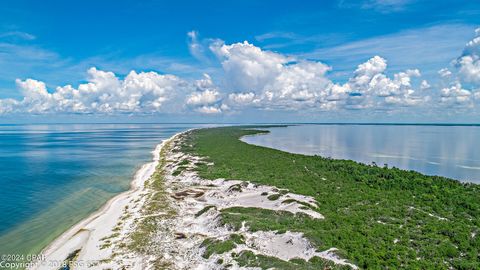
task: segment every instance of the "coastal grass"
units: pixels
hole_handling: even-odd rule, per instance
[[[346,266],[340,266],[336,265],[332,262],[315,257],[308,261],[308,262],[302,259],[293,259],[288,261],[284,261],[274,257],[259,255],[254,254],[252,251],[242,251],[236,258],[236,260],[240,266],[245,267],[257,267],[263,269],[271,269],[294,270],[300,270],[298,269],[307,270],[330,269],[350,269]]]
[[[275,211],[266,209],[239,207],[232,207],[221,210],[222,224],[232,226],[235,230],[239,230],[242,226],[245,221],[251,231],[267,231],[272,230],[278,233],[285,233],[287,230],[301,232],[305,233],[307,235],[315,234],[315,223],[321,222],[323,221],[312,219],[308,215],[301,213],[293,214],[286,211]],[[322,245],[322,241],[318,238],[317,246]]]
[[[76,249],[68,255],[66,259],[64,260],[63,265],[59,268],[57,269],[61,270],[70,269],[73,267],[74,263],[78,257],[79,254],[81,250],[80,249]]]
[[[423,175],[417,172],[360,163],[348,160],[342,160],[288,153],[264,147],[250,145],[239,140],[242,136],[260,134],[268,132],[248,127],[223,127],[190,131],[183,136],[182,150],[204,158],[214,165],[199,164],[196,169],[201,177],[208,179],[220,178],[242,180],[269,185],[295,193],[314,197],[318,205],[317,211],[326,219],[313,219],[305,215],[250,208],[232,208],[222,210],[223,222],[238,227],[244,220],[252,230],[302,231],[320,251],[336,246],[341,255],[363,269],[480,269],[480,228],[480,187],[474,184],[464,183],[442,177]],[[281,260],[263,257],[245,253],[240,261],[248,265],[258,264],[263,269],[271,268],[288,269]],[[296,269],[308,269],[315,266],[310,260]]]
[[[175,210],[169,205],[168,198],[169,194],[165,191],[164,180],[166,160],[166,152],[171,146],[169,142],[162,147],[160,154],[159,164],[158,164],[155,172],[146,184],[150,191],[144,207],[142,210],[142,218],[136,222],[136,227],[134,231],[130,236],[130,240],[128,244],[128,248],[136,252],[143,253],[148,253],[151,247],[156,245],[151,242],[154,235],[158,228],[157,221],[162,218],[176,215]],[[162,216],[158,215],[159,212],[166,213]]]
[[[233,234],[229,236],[229,239],[223,241],[210,238],[205,239],[201,245],[201,247],[205,248],[205,250],[202,256],[207,259],[210,258],[211,255],[216,254],[222,254],[231,250],[235,248],[237,244],[241,244],[245,243],[243,237],[237,234]]]
[[[272,200],[273,201],[278,200],[281,196],[282,195],[278,193],[274,193],[276,194],[268,195],[267,198],[268,200]]]
[[[181,173],[189,167],[186,166],[178,166],[176,170],[172,173],[173,176],[177,176],[181,174]]]
[[[205,207],[204,208],[196,213],[195,216],[197,218],[199,217],[205,213],[209,210],[213,208],[217,208],[214,205],[210,205]]]

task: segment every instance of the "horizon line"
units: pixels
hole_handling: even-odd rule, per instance
[[[173,125],[177,124],[194,125],[260,125],[387,125],[410,126],[480,126],[480,123],[444,123],[424,122],[426,123],[418,122],[381,122],[377,123],[373,122],[60,122],[56,123],[52,122],[53,123],[8,123],[0,124],[0,126],[41,125],[73,125],[77,124],[80,125],[84,124],[105,125],[111,125],[115,124],[120,125],[132,124],[143,125],[152,125],[156,124],[161,125]]]

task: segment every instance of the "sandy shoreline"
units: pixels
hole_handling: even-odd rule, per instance
[[[162,141],[152,152],[153,157],[151,162],[145,164],[136,172],[130,185],[130,189],[117,195],[106,202],[101,208],[70,228],[44,248],[41,253],[44,260],[34,262],[28,269],[58,269],[69,255],[80,249],[76,261],[75,269],[81,269],[93,266],[103,259],[109,256],[107,249],[102,253],[101,241],[110,235],[117,222],[121,217],[125,208],[134,200],[138,200],[144,188],[144,184],[154,173],[159,162],[161,149],[182,132]]]
[[[153,161],[142,166],[135,175],[130,190],[120,194],[110,200],[98,211],[71,228],[50,244],[43,252],[44,259],[28,269],[60,269],[68,256],[71,269],[155,269],[159,267],[163,269],[223,269],[227,266],[232,269],[258,269],[258,267],[241,266],[234,254],[244,254],[249,253],[285,261],[296,258],[308,261],[314,257],[336,264],[350,266],[353,270],[358,267],[337,256],[335,247],[323,251],[317,250],[302,233],[294,232],[260,231],[252,232],[243,222],[241,228],[235,228],[221,222],[221,210],[237,207],[252,207],[269,210],[303,214],[313,219],[324,219],[323,215],[318,212],[318,204],[314,198],[279,189],[273,186],[253,184],[247,181],[219,179],[212,180],[202,179],[195,171],[196,165],[201,163],[212,166],[205,158],[181,152],[182,136],[186,131],[177,134],[159,144],[153,152]],[[241,240],[228,252],[206,256],[206,241],[231,241],[234,236]],[[132,241],[140,247],[141,251],[130,248]],[[158,175],[154,174],[159,167]],[[140,234],[140,238],[133,239]]]

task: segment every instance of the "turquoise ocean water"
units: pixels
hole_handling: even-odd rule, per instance
[[[64,125],[0,125],[0,254],[36,254],[46,245],[68,228],[101,207],[106,201],[117,194],[129,189],[133,174],[145,163],[152,160],[151,151],[163,140],[177,133],[199,125],[171,124],[66,124]]]

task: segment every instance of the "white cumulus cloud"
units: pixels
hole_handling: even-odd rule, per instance
[[[441,89],[441,102],[451,106],[452,105],[462,105],[460,106],[466,105],[471,106],[472,104],[472,95],[471,91],[462,88],[462,86],[460,83],[456,83],[456,84],[446,88]]]
[[[296,59],[292,57],[269,51],[266,51],[247,42],[226,45],[221,43],[212,44],[211,49],[218,57],[222,65],[225,76],[225,87],[234,93],[229,95],[229,101],[237,105],[256,105],[265,108],[297,108],[301,102],[305,105],[314,106],[316,101],[319,97],[324,96],[326,87],[332,82],[326,78],[326,74],[330,69],[330,67],[320,62],[309,61]]]
[[[222,106],[221,102],[222,100],[221,95],[217,87],[213,82],[211,78],[208,74],[204,74],[204,78],[199,80],[195,81],[196,91],[192,93],[188,96],[186,100],[186,104],[193,108],[195,111],[206,114],[214,114],[222,112]]]
[[[233,93],[229,94],[228,98],[231,103],[241,105],[246,105],[250,104],[254,101],[255,97],[255,93],[251,92],[246,92],[248,93]]]
[[[75,113],[88,114],[99,113],[103,114],[126,113],[187,113],[216,114],[253,109],[302,111],[310,112],[371,109],[373,111],[406,110],[402,107],[421,106],[428,108],[444,108],[453,106],[473,107],[480,99],[480,30],[477,30],[476,35],[466,46],[461,56],[454,60],[449,68],[439,70],[439,82],[425,80],[419,70],[414,68],[394,73],[389,73],[387,59],[377,55],[358,65],[349,78],[341,82],[333,81],[328,74],[333,68],[324,63],[283,54],[263,49],[247,42],[228,44],[216,39],[199,40],[197,31],[188,32],[190,53],[198,59],[206,62],[217,61],[221,68],[211,72],[215,80],[207,74],[197,80],[181,78],[175,75],[132,71],[124,77],[119,77],[112,72],[90,68],[87,73],[87,81],[76,86],[68,85],[48,89],[44,82],[32,79],[16,80],[16,84],[23,97],[19,99],[0,99],[0,113]]]
[[[205,90],[205,91],[193,93],[188,97],[186,103],[189,105],[208,105],[216,103],[219,99],[219,92],[215,90]]]
[[[16,102],[9,111],[39,113],[57,112],[74,113],[103,113],[130,112],[149,113],[162,111],[166,101],[175,97],[178,93],[187,91],[191,88],[186,81],[172,75],[162,75],[155,72],[139,72],[131,71],[122,81],[114,73],[99,70],[91,67],[88,71],[87,83],[81,84],[76,88],[70,85],[58,87],[50,93],[43,82],[31,79],[21,80],[17,79],[16,83],[24,96],[22,100]]]
[[[392,79],[385,74],[387,67],[387,61],[383,58],[379,56],[374,56],[366,62],[358,66],[354,73],[354,76],[342,85],[336,84],[330,88],[329,100],[341,101],[345,99],[345,107],[352,109],[360,109],[372,107],[384,107],[389,105],[408,106],[412,106],[419,105],[431,98],[428,96],[423,96],[417,93],[412,84],[412,78],[421,76],[419,69],[411,69],[403,72],[395,73]]]
[[[364,63],[359,64],[352,77],[344,84],[335,83],[327,77],[331,67],[323,63],[315,61],[310,61],[263,50],[247,42],[228,45],[216,42],[210,46],[221,62],[225,76],[225,87],[227,91],[234,91],[228,97],[228,102],[234,106],[251,106],[266,109],[307,109],[330,110],[346,108],[351,109],[360,109],[378,106],[384,107],[388,105],[410,106],[419,105],[430,98],[420,95],[413,87],[412,79],[421,76],[419,69],[412,69],[394,74],[393,78],[386,76],[387,61],[379,56],[375,56]],[[422,87],[426,87],[425,82]]]
[[[461,57],[458,61],[459,67],[459,73],[465,82],[475,83],[476,84],[480,84],[480,65],[479,56],[475,55],[468,55]]]
[[[456,62],[459,70],[458,71],[460,77],[464,82],[471,83],[478,85],[480,85],[480,28],[476,29],[474,38],[466,44],[463,54]]]
[[[429,81],[423,80],[422,81],[420,87],[421,90],[426,90],[431,88],[431,85],[427,82]]]

